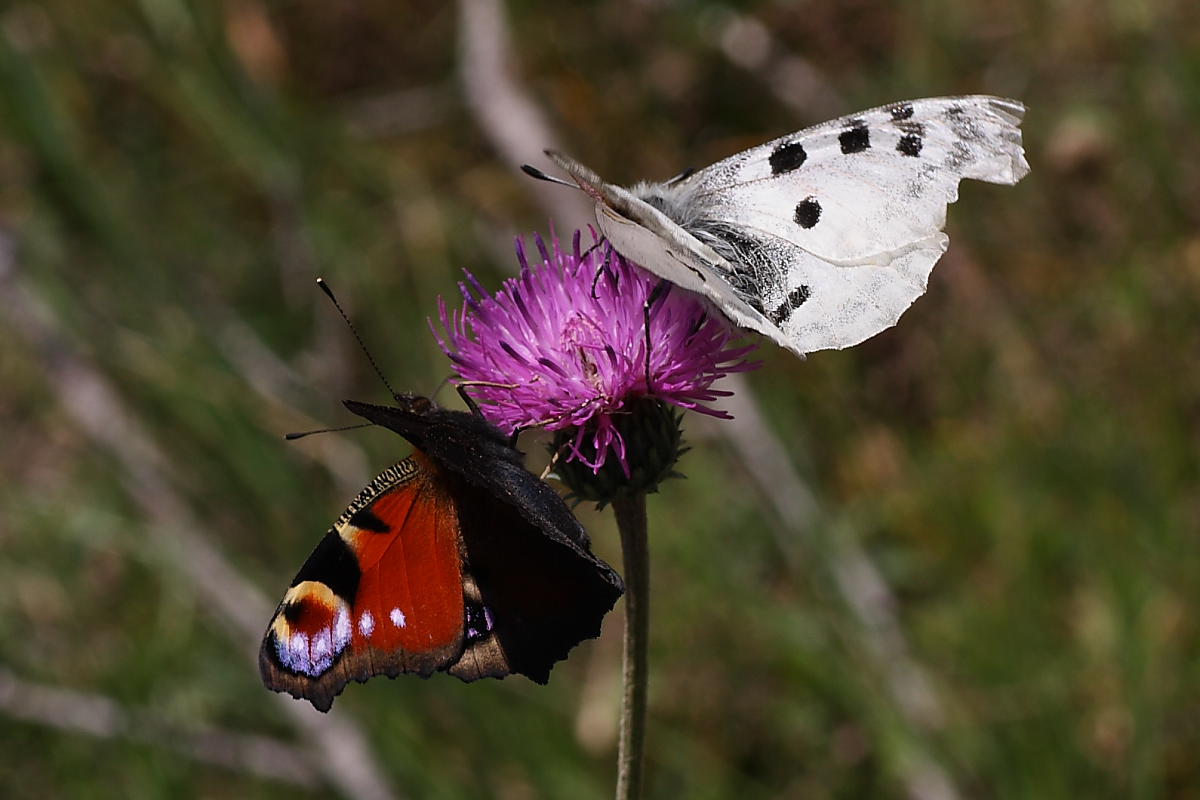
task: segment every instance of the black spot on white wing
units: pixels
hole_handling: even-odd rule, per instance
[[[807,285],[801,285],[789,293],[787,300],[789,308],[793,311],[805,303],[811,297],[811,288]]]
[[[912,104],[907,103],[893,105],[889,110],[893,121],[898,121],[910,119],[914,112]]]
[[[794,216],[795,222],[801,227],[805,229],[810,229],[814,227],[820,219],[821,209],[820,203],[815,198],[811,196],[797,204]]]
[[[351,515],[348,521],[350,525],[352,525],[360,529],[377,533],[388,533],[392,529],[388,525],[368,508],[364,508],[356,511]]]
[[[869,130],[864,122],[860,119],[851,120],[851,127],[839,134],[839,142],[842,154],[852,154],[866,151],[870,146],[870,139]]]
[[[801,285],[789,293],[785,301],[772,311],[769,317],[776,326],[780,326],[791,316],[793,312],[807,301],[811,296],[811,288],[807,285]]]
[[[906,134],[897,143],[896,150],[903,155],[911,157],[918,157],[922,148],[922,140],[919,136],[911,134]]]
[[[769,160],[773,176],[793,171],[801,166],[807,158],[807,154],[803,146],[797,142],[790,142],[779,145],[772,153]]]

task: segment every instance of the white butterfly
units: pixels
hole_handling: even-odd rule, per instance
[[[949,244],[943,229],[947,204],[955,201],[961,178],[1013,185],[1029,172],[1018,129],[1025,108],[1020,102],[987,95],[922,99],[891,104],[810,127],[727,158],[699,172],[683,174],[664,183],[640,183],[628,189],[606,183],[590,169],[558,153],[546,152],[595,202],[599,229],[619,253],[664,279],[704,296],[735,324],[760,333],[800,355],[817,350],[852,346],[891,326],[926,288],[930,270]],[[548,178],[537,169],[525,167],[535,177]]]

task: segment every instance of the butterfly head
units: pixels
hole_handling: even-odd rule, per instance
[[[428,415],[438,408],[436,404],[428,397],[410,393],[394,393],[393,396],[397,408],[401,409],[410,413],[422,416]]]

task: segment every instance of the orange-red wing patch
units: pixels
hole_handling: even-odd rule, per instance
[[[341,532],[344,539],[352,542],[363,573],[353,607],[355,649],[365,648],[375,651],[374,658],[395,661],[395,667],[385,670],[392,674],[416,671],[426,676],[442,666],[461,649],[464,620],[462,573],[457,514],[452,503],[419,453],[412,458],[422,465],[420,488],[412,493],[391,492],[383,495],[368,508],[387,531],[353,526],[354,516]]]
[[[428,675],[457,661],[464,645],[463,570],[457,514],[436,471],[419,453],[382,473],[351,503],[300,570],[273,617],[260,651],[260,668],[267,687],[310,700],[318,709],[327,710],[335,697],[350,680],[364,681],[378,674],[393,676],[408,672]]]

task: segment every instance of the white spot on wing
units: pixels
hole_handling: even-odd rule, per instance
[[[319,663],[324,661],[330,655],[332,648],[330,630],[326,627],[312,637],[310,652],[313,661]]]
[[[278,644],[278,651],[281,661],[287,666],[293,669],[300,670],[302,664],[308,660],[308,636],[301,632],[296,632],[285,642],[281,640]]]
[[[348,609],[344,607],[339,607],[334,616],[333,635],[334,653],[340,653],[350,641],[352,632],[352,625]]]
[[[394,626],[398,628],[402,628],[406,626],[406,618],[403,612],[398,607],[394,607],[390,612],[389,617]]]
[[[375,626],[375,622],[373,617],[369,610],[364,610],[360,616],[358,624],[359,630],[364,637],[370,637],[374,630]]]
[[[286,637],[276,637],[276,650],[280,663],[293,671],[315,677],[326,672],[351,641],[352,625],[349,610],[343,605],[333,612],[328,624],[315,630],[311,634],[296,630]]]

